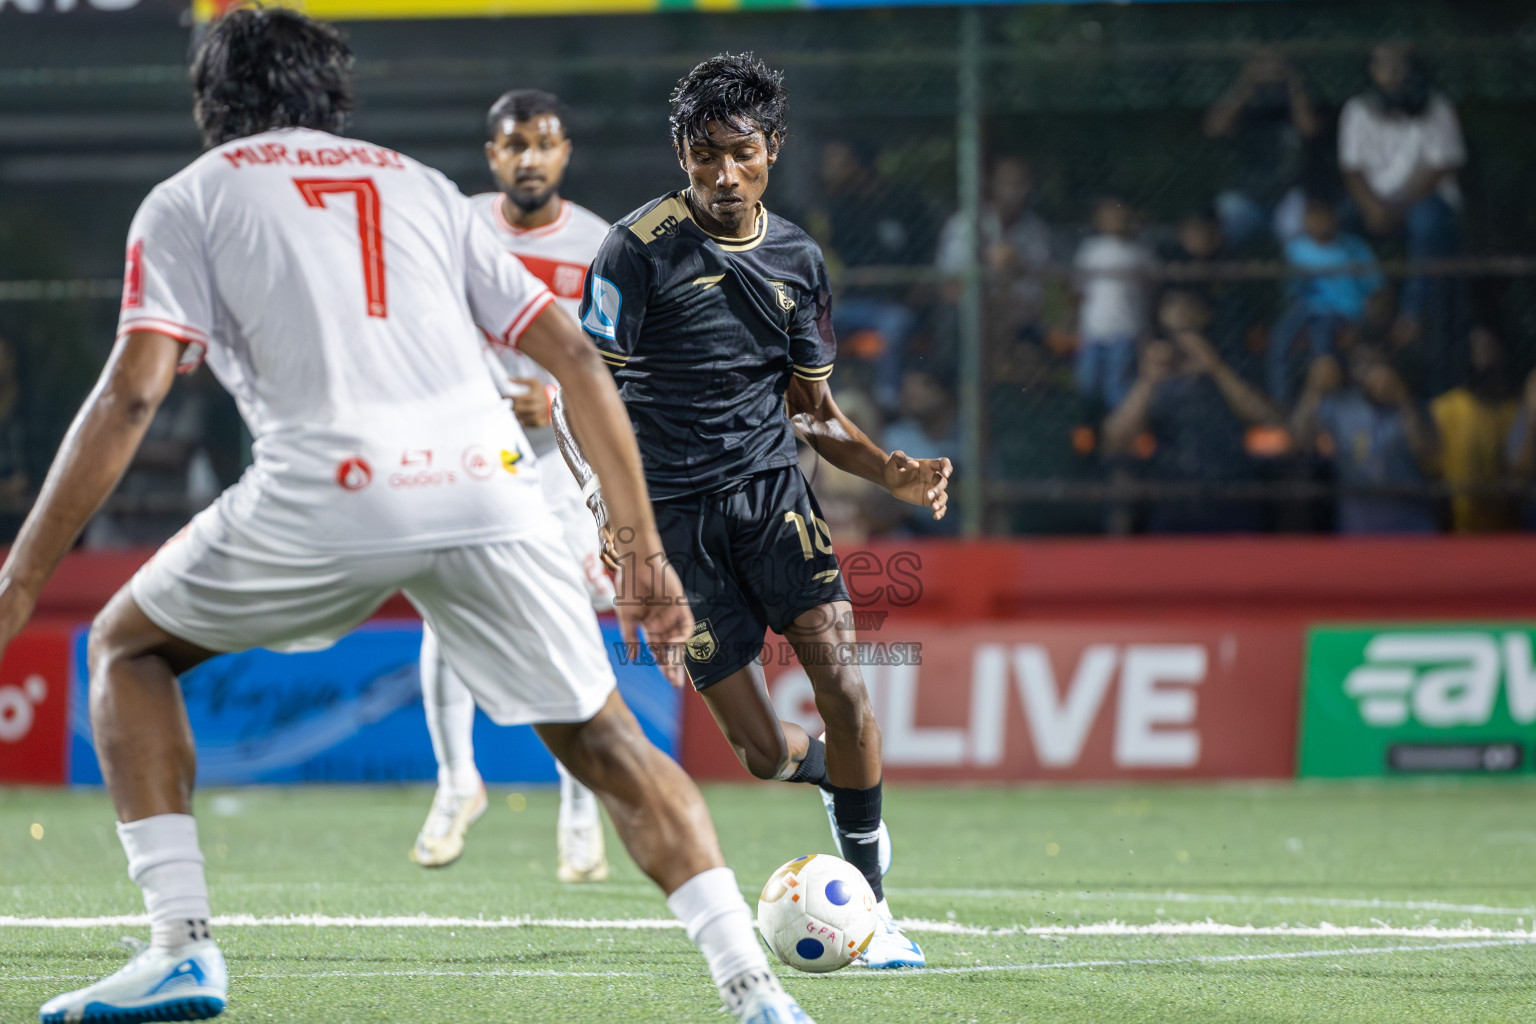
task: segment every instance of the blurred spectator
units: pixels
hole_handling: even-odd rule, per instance
[[[1293,295],[1289,307],[1271,334],[1267,376],[1269,393],[1274,400],[1284,405],[1292,393],[1294,347],[1298,338],[1306,338],[1310,361],[1338,351],[1340,335],[1357,336],[1366,317],[1368,301],[1383,285],[1372,248],[1360,237],[1339,230],[1338,216],[1332,207],[1315,198],[1306,202],[1303,233],[1285,244],[1287,265],[1302,275],[1293,280],[1290,287]],[[1351,273],[1325,274],[1321,271],[1351,269]]]
[[[934,250],[936,230],[932,207],[926,196],[910,184],[888,181],[878,170],[875,151],[862,143],[836,139],[823,147],[819,171],[824,201],[806,217],[808,230],[821,244],[835,281],[845,270],[876,267],[911,267],[927,263]],[[900,283],[886,284],[854,282],[843,288],[833,311],[835,330],[844,343],[838,364],[858,376],[870,376],[874,396],[884,409],[892,410],[897,406],[907,344],[917,320],[905,301],[910,286]],[[858,374],[858,363],[864,363],[873,374]]]
[[[1243,245],[1267,222],[1278,241],[1286,242],[1300,232],[1302,197],[1296,184],[1304,166],[1306,144],[1318,135],[1320,122],[1301,75],[1279,51],[1264,46],[1253,51],[1228,91],[1205,113],[1204,128],[1207,137],[1233,139],[1238,155],[1238,185],[1219,193],[1216,204],[1226,235],[1233,245]]]
[[[1212,318],[1208,335],[1223,359],[1246,377],[1250,376],[1251,349],[1248,336],[1249,329],[1269,304],[1261,299],[1254,282],[1222,280],[1219,271],[1233,256],[1217,214],[1208,209],[1185,216],[1177,225],[1174,238],[1160,253],[1167,279],[1177,282],[1175,287],[1198,296],[1210,307]]]
[[[1443,259],[1457,251],[1460,192],[1456,175],[1467,159],[1457,111],[1446,97],[1432,89],[1426,69],[1405,43],[1383,43],[1372,48],[1369,64],[1370,88],[1346,102],[1339,118],[1339,161],[1352,204],[1350,216],[1375,237],[1405,240],[1409,260]],[[1415,276],[1406,281],[1400,299],[1395,343],[1406,346],[1424,338],[1429,349],[1436,390],[1447,387],[1456,375],[1451,351],[1452,283],[1444,277]]]
[[[1434,426],[1380,349],[1361,344],[1349,352],[1350,385],[1347,389],[1339,359],[1327,354],[1311,363],[1305,388],[1292,416],[1292,433],[1299,451],[1318,451],[1333,466],[1335,483],[1344,488],[1382,488],[1423,486],[1434,473],[1438,462],[1438,442]],[[1337,501],[1337,531],[1348,534],[1397,533],[1431,533],[1438,528],[1434,501],[1422,496],[1342,494]]]
[[[1106,197],[1097,201],[1092,218],[1092,233],[1082,241],[1074,260],[1075,281],[1081,295],[1077,368],[1078,390],[1084,399],[1111,409],[1122,403],[1129,388],[1138,340],[1146,330],[1149,279],[1154,268],[1152,253],[1133,237],[1132,213],[1128,206],[1118,198]]]
[[[7,337],[0,336],[0,534],[0,543],[10,543],[25,516],[30,485],[26,462],[27,452],[27,433],[21,403],[22,390],[16,349]]]
[[[1526,377],[1520,403],[1506,442],[1506,460],[1510,482],[1521,484],[1527,489],[1522,501],[1521,528],[1536,531],[1536,496],[1529,489],[1536,480],[1536,369]]]
[[[1503,345],[1493,332],[1482,326],[1474,328],[1467,339],[1472,370],[1467,383],[1432,400],[1431,410],[1440,439],[1442,475],[1452,485],[1498,485],[1505,477],[1505,445],[1515,421],[1518,407]],[[1453,495],[1451,502],[1452,529],[1458,533],[1489,532],[1514,529],[1518,520],[1516,503],[1504,496],[1495,494]]]
[[[1091,428],[1080,426],[1080,403],[1074,389],[1070,364],[1039,342],[1019,338],[1002,348],[988,373],[987,464],[990,478],[1005,482],[1036,482],[1090,479],[1099,470],[1092,457]],[[988,532],[995,534],[1093,533],[1101,529],[1101,518],[1091,503],[1070,503],[1053,499],[989,507]]]
[[[210,372],[201,369],[172,388],[146,432],[134,458],[107,507],[88,524],[83,541],[90,548],[113,548],[159,545],[177,531],[196,512],[217,497],[222,487],[208,446],[217,390]]]
[[[1035,177],[1030,163],[1017,157],[1003,157],[994,162],[987,180],[986,198],[979,215],[977,263],[987,276],[987,330],[999,340],[1038,333],[1043,287],[1041,273],[1051,260],[1051,232],[1044,220],[1030,207]],[[953,278],[964,272],[967,260],[964,217],[958,211],[947,220],[940,233],[935,263],[937,269]],[[944,296],[950,304],[958,300],[958,284],[947,282]]]
[[[1246,430],[1252,426],[1277,424],[1280,416],[1266,398],[1226,364],[1204,334],[1211,312],[1197,295],[1170,289],[1159,304],[1159,322],[1163,338],[1147,342],[1142,348],[1138,377],[1121,404],[1104,420],[1104,452],[1111,456],[1136,456],[1146,459],[1149,479],[1180,483],[1238,483],[1255,478],[1256,468],[1245,447]],[[1154,501],[1151,506],[1147,528],[1155,532],[1222,532],[1258,530],[1263,523],[1256,502],[1196,499]]]
[[[909,370],[902,376],[900,417],[886,426],[883,437],[886,451],[901,451],[914,458],[951,458],[957,473],[964,471],[960,442],[957,400],[937,375],[921,370]],[[910,507],[905,524],[915,533],[930,535],[952,534],[958,532],[959,517],[952,494],[950,510],[944,519],[935,522],[925,508]]]

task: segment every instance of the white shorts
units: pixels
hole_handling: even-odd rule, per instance
[[[259,647],[290,651],[324,649],[361,623],[395,592],[402,591],[441,639],[446,660],[490,718],[501,725],[586,721],[599,711],[616,685],[584,582],[560,540],[546,536],[434,550],[372,554],[277,551],[258,542],[217,502],[198,516],[139,570],[130,583],[133,599],[152,621],[174,636],[219,653]]]

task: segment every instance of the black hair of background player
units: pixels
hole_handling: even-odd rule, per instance
[[[670,97],[669,127],[675,147],[682,152],[692,140],[705,138],[709,122],[720,122],[746,135],[755,129],[762,132],[771,153],[777,151],[786,133],[788,100],[781,73],[770,68],[751,53],[735,54],[726,53],[703,61],[681,78]]]
[[[565,117],[559,97],[552,93],[536,89],[515,89],[503,93],[489,108],[486,118],[486,141],[495,143],[503,121],[509,118],[515,121],[524,121],[542,115],[554,115],[561,123],[562,131],[565,131]]]
[[[352,78],[353,55],[341,32],[332,26],[286,9],[243,8],[230,12],[209,29],[193,61],[194,116],[206,148],[280,127],[305,127],[339,134],[344,132],[357,103]]]

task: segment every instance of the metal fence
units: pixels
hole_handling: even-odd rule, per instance
[[[720,50],[754,50],[787,73],[792,129],[767,200],[821,241],[834,274],[840,350],[834,388],[845,407],[885,446],[956,459],[956,515],[936,527],[827,467],[806,463],[840,537],[889,532],[1039,533],[1496,529],[1521,527],[1536,456],[1524,376],[1536,363],[1536,196],[1525,182],[1536,153],[1536,14],[1520,4],[1293,2],[1000,8],[350,24],[363,103],[355,132],[439,166],[470,192],[490,187],[480,152],[484,108],[502,89],[533,84],[563,96],[577,150],[564,192],[612,220],[682,181],[665,135],[666,93],[692,63]],[[0,498],[13,526],[110,343],[126,224],[143,193],[197,154],[183,69],[189,30],[170,22],[138,21],[127,31],[8,21],[0,15],[0,328],[17,357],[0,361]],[[1449,185],[1377,218],[1347,186],[1338,160],[1340,110],[1368,87],[1372,47],[1398,41],[1458,118],[1466,154]],[[217,389],[193,379],[155,425],[154,444],[90,539],[94,543],[153,542],[238,472],[245,454],[238,420]]]

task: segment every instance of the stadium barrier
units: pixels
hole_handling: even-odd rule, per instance
[[[861,663],[884,734],[887,776],[894,781],[1022,781],[1355,776],[1393,772],[1531,771],[1536,763],[1535,539],[1514,536],[1489,539],[1223,539],[1019,542],[880,542],[842,551],[860,644],[822,655]],[[292,656],[258,652],[216,659],[188,677],[186,686],[206,783],[429,780],[432,766],[414,670],[419,631],[404,600],[394,599],[372,623],[329,651]],[[146,552],[70,555],[44,593],[37,618],[0,663],[0,783],[98,782],[85,714],[84,636],[90,617],[146,557]],[[656,671],[623,655],[611,624],[606,630],[623,689],[653,736],[701,780],[747,779],[699,698],[670,692]],[[528,729],[505,731],[477,723],[477,750],[492,781],[551,781],[552,765]],[[820,731],[808,676],[772,634],[761,656],[773,701],[783,717]]]

